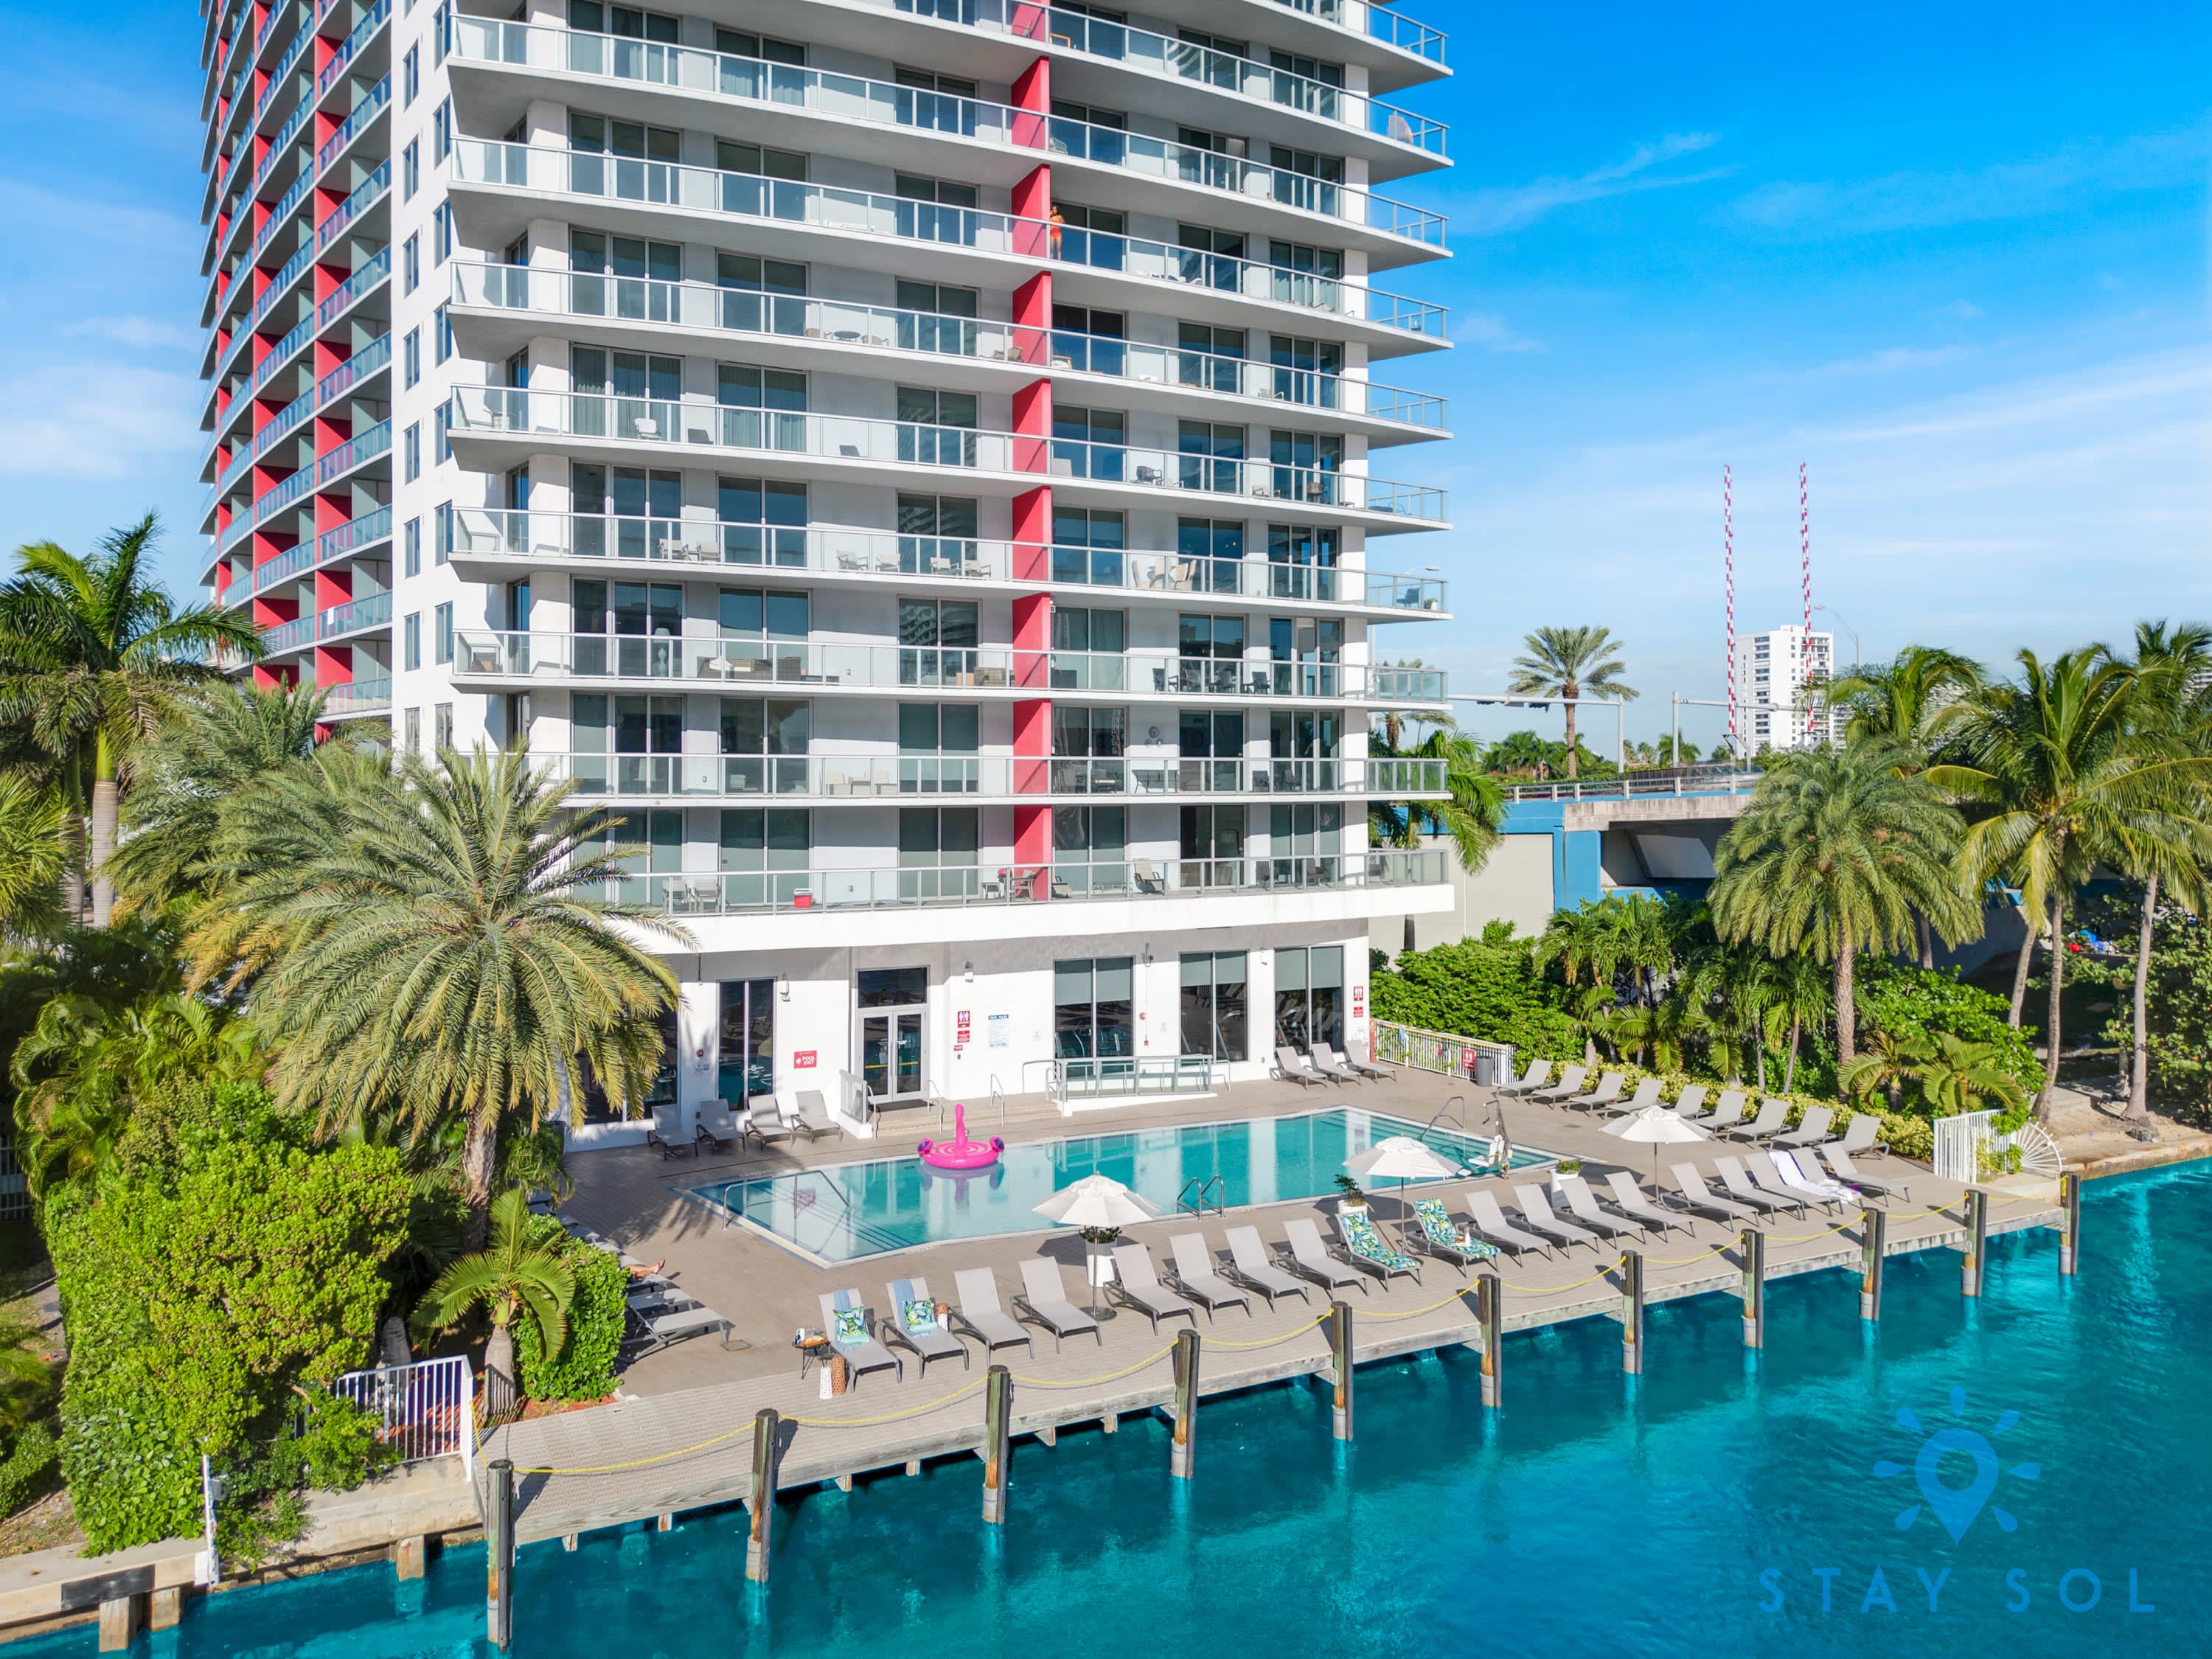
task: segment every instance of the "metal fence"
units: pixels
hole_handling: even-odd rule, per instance
[[[1492,1085],[1505,1081],[1513,1074],[1513,1046],[1376,1019],[1371,1022],[1370,1057],[1375,1063],[1403,1065],[1416,1069]]]
[[[477,1399],[473,1376],[466,1356],[451,1356],[349,1372],[335,1380],[330,1391],[380,1419],[379,1439],[398,1450],[402,1462],[410,1463],[446,1456],[458,1456],[472,1480],[475,1464]]]
[[[32,1212],[26,1177],[14,1155],[12,1136],[0,1133],[0,1220],[26,1218]]]

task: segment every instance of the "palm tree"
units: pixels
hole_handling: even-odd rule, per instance
[[[1829,1010],[1829,989],[1818,962],[1804,954],[1794,954],[1779,959],[1770,1017],[1786,1028],[1787,1054],[1784,1093],[1793,1094],[1802,1036],[1808,1026],[1817,1028],[1824,1024]]]
[[[16,938],[52,936],[64,922],[60,883],[67,863],[64,805],[59,793],[15,774],[0,774],[0,936]]]
[[[331,811],[342,828],[309,849],[286,848],[241,875],[226,904],[267,950],[251,1004],[280,1054],[271,1078],[278,1101],[339,1123],[396,1106],[422,1136],[451,1117],[465,1124],[462,1191],[471,1215],[465,1243],[483,1243],[501,1140],[518,1125],[533,1129],[593,1080],[619,1103],[643,1098],[663,1058],[656,1018],[676,995],[670,969],[633,936],[690,940],[659,909],[599,896],[624,870],[610,834],[621,820],[568,805],[569,785],[542,778],[516,750],[489,757],[481,748],[467,758],[447,750],[434,765],[408,755],[392,785],[341,794]],[[202,945],[195,966],[204,974],[213,953]],[[281,812],[285,789],[267,792]]]
[[[416,1311],[415,1323],[424,1331],[448,1328],[480,1306],[489,1312],[493,1329],[484,1360],[488,1375],[512,1382],[515,1374],[511,1325],[520,1314],[533,1322],[546,1356],[558,1355],[567,1341],[568,1313],[576,1291],[574,1271],[552,1244],[534,1240],[526,1190],[519,1186],[504,1190],[490,1206],[489,1238],[484,1249],[449,1263],[426,1293]]]
[[[1920,1061],[1915,1072],[1936,1115],[1953,1115],[1981,1109],[1984,1103],[1994,1101],[2008,1110],[2018,1109],[2025,1102],[2025,1090],[2003,1065],[1995,1045],[1966,1040],[1947,1032],[1936,1034],[1936,1048]]]
[[[1508,689],[1513,695],[1557,697],[1564,700],[1567,777],[1577,777],[1577,700],[1586,696],[1632,701],[1640,694],[1624,682],[1625,665],[1616,653],[1622,648],[1603,626],[1543,627],[1524,636],[1524,653],[1514,661]]]
[[[1486,752],[1486,769],[1494,775],[1539,775],[1557,759],[1564,759],[1564,749],[1539,737],[1534,731],[1515,732],[1489,745]]]
[[[1855,959],[1858,951],[1894,949],[1911,935],[1915,908],[1929,915],[1949,940],[1966,936],[1977,918],[1959,891],[1952,858],[1960,835],[1960,820],[1921,776],[1904,773],[1894,744],[1866,742],[1788,755],[1769,764],[1748,806],[1720,842],[1710,901],[1717,932],[1724,940],[1757,943],[1778,957],[1805,951],[1831,965],[1839,1063],[1856,1057]]]
[[[2065,915],[2071,896],[2101,859],[2124,867],[2142,867],[2155,846],[2212,850],[2212,837],[2191,813],[2200,787],[2212,772],[2212,758],[2185,753],[2140,729],[2155,718],[2161,684],[2095,646],[2061,654],[2046,665],[2033,651],[2021,651],[2019,679],[1986,686],[1969,699],[1949,746],[1957,757],[1930,767],[1925,775],[1939,787],[1979,809],[1961,849],[1961,866],[1972,888],[2007,873],[2016,874],[2031,933],[2042,926],[2051,943],[2044,1085],[2038,1097],[2039,1115],[2048,1118],[2062,1051],[2062,992]]]
[[[1869,1037],[1867,1048],[1838,1068],[1838,1086],[1863,1101],[1879,1089],[1887,1092],[1892,1111],[1901,1110],[1904,1084],[1919,1079],[1919,1068],[1935,1055],[1935,1048],[1923,1034],[1910,1031],[1893,1031],[1878,1025]]]
[[[64,766],[82,796],[72,804],[89,814],[93,926],[107,926],[114,890],[106,865],[116,845],[121,792],[138,749],[170,718],[184,690],[220,678],[213,659],[219,650],[252,659],[261,652],[258,630],[248,618],[206,605],[180,611],[145,568],[158,534],[158,519],[150,513],[133,526],[109,533],[90,557],[80,558],[51,542],[27,544],[17,550],[20,574],[0,590],[0,721],[23,725],[36,747]]]
[[[1747,1048],[1754,1054],[1756,1082],[1762,1092],[1767,1087],[1767,1045],[1776,1026],[1772,1018],[1779,981],[1779,964],[1763,950],[1721,947],[1705,951],[1687,975],[1687,997],[1698,1010],[1717,1049],[1717,1067],[1729,1083],[1739,1079]]]
[[[1500,837],[1506,810],[1502,787],[1484,769],[1482,744],[1472,738],[1438,732],[1431,734],[1405,758],[1440,758],[1446,762],[1444,781],[1448,799],[1442,801],[1396,802],[1376,799],[1370,804],[1370,841],[1407,849],[1419,847],[1425,830],[1438,830],[1453,840],[1462,869],[1471,875],[1480,871]]]
[[[1896,743],[1910,750],[1924,750],[1959,714],[1963,698],[1984,684],[1983,670],[1969,658],[1941,647],[1907,646],[1888,664],[1864,665],[1828,687],[1829,701],[1844,713],[1846,740],[1875,739]]]

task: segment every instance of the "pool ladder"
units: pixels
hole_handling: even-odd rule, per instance
[[[1186,1182],[1178,1196],[1177,1212],[1187,1212],[1201,1218],[1209,1206],[1217,1215],[1225,1214],[1225,1183],[1222,1176],[1218,1174],[1208,1178],[1193,1177]]]

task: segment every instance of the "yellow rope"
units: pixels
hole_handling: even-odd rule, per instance
[[[1233,1349],[1251,1349],[1267,1346],[1291,1340],[1323,1323],[1329,1316],[1323,1314],[1314,1317],[1304,1323],[1279,1335],[1248,1341],[1233,1341],[1206,1334],[1200,1338],[1205,1346]]]
[[[1064,1380],[1037,1378],[1009,1372],[1013,1380],[1026,1386],[1049,1388],[1071,1388],[1090,1386],[1121,1379],[1149,1366],[1171,1352],[1175,1345],[1170,1341],[1133,1364],[1114,1372],[1094,1377]]]

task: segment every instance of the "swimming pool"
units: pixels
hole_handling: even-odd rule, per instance
[[[1010,1146],[993,1169],[965,1173],[934,1171],[910,1155],[691,1188],[694,1195],[818,1258],[845,1261],[947,1240],[1037,1231],[1049,1227],[1034,1207],[1076,1179],[1098,1172],[1121,1182],[1171,1215],[1190,1183],[1220,1182],[1207,1196],[1231,1207],[1328,1195],[1348,1158],[1391,1135],[1416,1135],[1476,1173],[1490,1173],[1486,1139],[1425,1128],[1418,1123],[1344,1106],[1291,1116],[1169,1127]],[[1514,1168],[1548,1163],[1554,1155],[1533,1147],[1514,1147]]]

